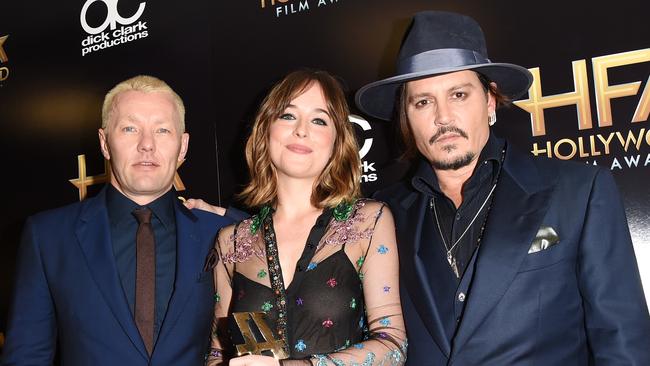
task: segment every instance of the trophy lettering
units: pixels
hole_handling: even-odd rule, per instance
[[[289,357],[286,344],[284,340],[275,338],[271,329],[266,322],[266,314],[263,312],[235,312],[233,315],[239,329],[245,342],[244,344],[236,345],[237,355],[241,356],[246,354],[261,355],[266,351],[270,351],[276,359],[285,359]],[[264,341],[260,342],[255,335],[254,330],[252,329],[250,319],[255,324]]]

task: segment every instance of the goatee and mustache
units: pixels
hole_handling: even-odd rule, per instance
[[[439,170],[456,170],[468,165],[475,159],[475,153],[471,152],[467,152],[465,155],[458,157],[451,161],[435,160],[430,162],[433,168]],[[438,130],[429,140],[429,144],[432,145],[442,136],[447,133],[455,133],[468,140],[469,138],[466,132],[455,126],[441,126]],[[450,144],[442,147],[445,152],[450,153],[457,148],[456,145]]]

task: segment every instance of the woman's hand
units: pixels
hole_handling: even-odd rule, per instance
[[[189,209],[198,209],[214,213],[221,216],[224,216],[226,212],[226,209],[222,207],[216,206],[211,205],[201,199],[190,198],[183,202],[185,206]]]
[[[247,355],[231,359],[229,363],[230,366],[278,366],[280,365],[278,360],[272,357],[267,356],[255,355]]]

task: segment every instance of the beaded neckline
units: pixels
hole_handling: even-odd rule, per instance
[[[259,226],[263,228],[263,236],[265,247],[271,288],[275,297],[275,302],[278,315],[276,326],[276,332],[278,336],[284,340],[285,346],[288,342],[287,338],[288,332],[287,306],[288,299],[280,265],[279,254],[276,237],[273,225],[272,210],[271,206],[264,206],[257,215],[259,222],[258,226],[255,231],[259,230]],[[325,209],[317,221],[316,231],[312,228],[308,241],[319,241],[324,234],[333,215],[333,210],[329,209]],[[303,255],[307,257],[309,263],[315,254],[316,245],[308,244]],[[294,282],[298,282],[300,277],[298,274],[294,276]],[[312,238],[313,233],[318,238]],[[350,216],[351,211],[345,215]]]
[[[272,221],[272,215],[269,215],[270,210],[270,206],[264,206],[261,211],[259,221],[263,224],[264,231],[263,235],[268,263],[268,268],[270,276],[270,283],[276,299],[276,305],[278,313],[278,317],[276,325],[276,330],[277,334],[283,341],[286,348],[287,342],[287,314],[286,310],[287,306],[287,297],[280,264],[277,243]],[[289,354],[289,349],[285,348],[286,354]]]

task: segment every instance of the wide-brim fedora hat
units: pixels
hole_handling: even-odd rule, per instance
[[[473,70],[482,74],[495,83],[503,94],[514,100],[526,92],[533,81],[531,73],[524,67],[508,63],[493,63],[488,57],[484,34],[478,23],[470,17],[457,13],[438,11],[424,11],[416,14],[402,42],[398,56],[395,76],[368,84],[359,89],[355,98],[356,104],[365,114],[388,121],[393,117],[397,90],[403,84],[409,81],[462,70]]]

